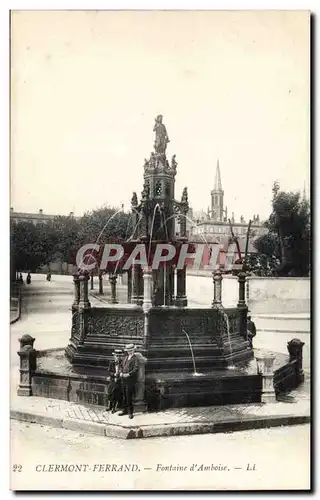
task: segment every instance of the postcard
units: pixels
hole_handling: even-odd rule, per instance
[[[310,413],[311,355],[310,324],[311,235],[310,212],[310,11],[133,10],[12,10],[10,21],[10,404],[11,437],[10,480],[12,491],[311,491]]]

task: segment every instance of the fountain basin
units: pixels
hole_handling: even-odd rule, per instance
[[[213,369],[220,369],[252,358],[252,350],[246,338],[246,319],[247,309],[235,308],[224,309],[224,313],[228,316],[229,331],[227,331],[224,319],[219,310],[212,308],[201,308],[153,307],[147,312],[137,306],[133,309],[122,307],[112,307],[91,308],[80,313],[75,310],[72,317],[72,333],[69,345],[66,350],[66,354],[73,367],[105,367],[111,359],[111,354],[114,348],[123,348],[126,343],[135,343],[138,349],[148,360],[146,367],[146,373],[157,373],[177,371],[189,372],[196,371],[207,373]],[[196,370],[194,370],[191,350],[192,348],[196,364]],[[185,333],[190,337],[191,349]]]
[[[156,410],[178,407],[218,405],[261,402],[262,376],[257,373],[257,366],[255,358],[249,361],[238,363],[233,370],[223,369],[215,370],[195,376],[193,371],[153,373],[146,374],[144,401],[137,398],[135,402],[135,411]],[[107,367],[73,367],[67,359],[63,349],[48,353],[38,352],[37,368],[32,375],[32,392],[34,396],[51,398],[89,404],[106,405]],[[276,393],[288,391],[298,385],[296,361],[290,361],[289,356],[275,352],[273,381]]]
[[[32,378],[32,390],[35,395],[102,405],[106,405],[106,378],[108,366],[115,348],[123,348],[125,344],[133,343],[146,358],[144,387],[136,401],[136,410],[157,410],[173,407],[250,403],[261,402],[262,375],[257,373],[257,364],[253,357],[253,351],[246,339],[246,308],[226,308],[223,313],[229,318],[226,322],[220,310],[213,308],[201,308],[153,307],[147,312],[141,307],[118,307],[90,308],[73,312],[71,341],[59,359],[40,358],[38,367]],[[275,387],[284,390],[298,385],[296,374],[296,361],[290,361],[288,357],[278,354],[274,367]],[[188,332],[189,342],[184,332]]]

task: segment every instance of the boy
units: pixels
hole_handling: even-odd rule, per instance
[[[115,349],[112,354],[114,359],[110,362],[108,372],[110,373],[106,380],[110,382],[107,387],[107,392],[108,396],[109,406],[108,410],[112,413],[119,409],[122,403],[123,397],[121,381],[120,374],[122,369],[121,364],[121,359],[123,352],[119,349]]]

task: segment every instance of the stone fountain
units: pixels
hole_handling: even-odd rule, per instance
[[[155,270],[136,262],[128,271],[128,304],[117,304],[116,295],[117,275],[111,277],[112,302],[102,307],[91,307],[88,288],[90,276],[86,273],[74,275],[75,298],[72,307],[72,325],[70,341],[59,369],[37,368],[32,379],[32,394],[105,405],[106,370],[113,350],[133,341],[147,362],[143,368],[135,406],[140,410],[185,406],[225,404],[262,401],[263,373],[258,370],[253,359],[253,352],[247,339],[247,306],[245,300],[245,273],[239,273],[239,301],[233,308],[223,308],[221,301],[222,275],[218,269],[213,272],[214,295],[212,304],[205,308],[189,308],[186,293],[186,267],[177,270],[173,259]],[[134,192],[131,203],[135,229],[131,244],[145,244],[149,257],[158,243],[169,243],[178,249],[187,242],[186,217],[189,208],[187,188],[183,190],[180,201],[175,200],[175,179],[177,171],[177,164],[175,154],[169,164],[166,155],[166,148],[169,141],[166,129],[162,121],[162,116],[157,116],[154,128],[156,136],[154,150],[144,164],[144,180],[140,203]],[[277,383],[285,386],[294,385],[295,369],[284,371],[285,377],[280,375],[284,362],[277,367]]]

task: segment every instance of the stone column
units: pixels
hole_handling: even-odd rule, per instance
[[[212,307],[217,308],[223,307],[222,306],[222,276],[221,271],[218,269],[213,272],[213,273],[214,297],[212,304]]]
[[[132,268],[130,267],[127,272],[127,302],[130,303],[131,303],[132,289]]]
[[[83,344],[87,334],[87,319],[88,313],[91,307],[89,300],[88,293],[88,283],[90,279],[89,273],[85,272],[84,274],[79,276],[80,286],[80,300],[78,305],[79,319],[79,331],[80,335],[79,344]]]
[[[275,357],[274,355],[262,355],[260,356],[256,356],[257,365],[258,373],[262,375],[262,382],[261,403],[272,403],[276,402],[276,398],[273,381],[273,375],[274,377],[273,369],[273,365]]]
[[[117,304],[118,302],[116,295],[116,289],[117,279],[117,275],[115,274],[113,274],[109,276],[109,280],[111,285],[111,303],[113,304]]]
[[[32,374],[36,369],[36,358],[37,352],[33,346],[35,339],[29,335],[25,334],[19,339],[20,345],[20,349],[18,352],[20,359],[20,380],[17,392],[19,396],[32,396]]]
[[[144,292],[143,299],[143,309],[146,313],[147,312],[151,309],[152,305],[152,269],[147,267],[143,269],[143,288]]]
[[[79,276],[79,283],[80,295],[78,304],[80,308],[86,309],[91,307],[91,305],[89,301],[88,292],[88,282],[90,278],[89,277],[88,273]]]
[[[238,302],[237,307],[246,307],[245,294],[246,275],[244,272],[240,272],[238,276],[239,290],[239,298]]]
[[[99,294],[102,295],[104,294],[103,289],[103,275],[102,271],[99,271]]]
[[[153,282],[152,273],[152,269],[146,266],[143,270],[143,303],[142,305],[144,313],[144,347],[146,350],[148,345],[149,329],[149,312],[152,307]],[[143,401],[144,399],[144,366],[146,360],[142,363],[141,370],[143,366]],[[139,390],[142,391],[142,389]]]
[[[250,294],[250,281],[247,277],[246,282],[246,302],[249,306]]]
[[[166,305],[171,306],[173,305],[174,301],[174,284],[175,274],[173,266],[169,263],[168,262],[167,269],[167,284],[166,297],[167,297],[166,301]]]
[[[180,226],[180,237],[184,238],[185,236],[186,238],[186,212],[185,214],[183,210],[179,218]]]
[[[132,269],[132,290],[131,303],[138,304],[136,305],[141,305],[143,301],[143,298],[141,294],[142,274],[141,266],[138,264],[133,264]]]
[[[92,270],[91,275],[91,290],[95,289],[94,288],[94,273]]]
[[[177,292],[176,296],[175,305],[178,307],[187,307],[186,285],[186,266],[182,269],[177,269],[176,273],[177,279],[176,288]]]
[[[238,273],[239,293],[239,299],[237,305],[238,310],[239,308],[240,316],[240,332],[241,336],[247,340],[247,317],[248,309],[245,298],[246,284],[246,273],[242,271]]]
[[[296,360],[296,384],[297,386],[302,382],[304,381],[304,372],[302,367],[303,359],[303,346],[306,344],[299,339],[293,339],[287,343],[287,347],[290,357],[290,361]]]
[[[80,297],[80,277],[78,273],[75,273],[73,276],[74,288],[74,298],[73,307],[77,307],[79,305]]]

